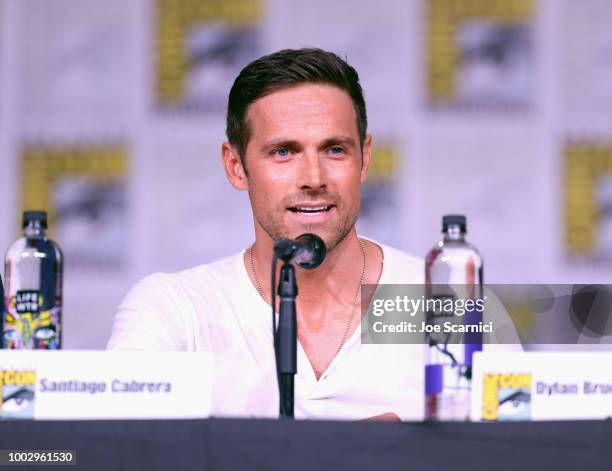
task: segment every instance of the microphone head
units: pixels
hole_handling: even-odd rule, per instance
[[[296,240],[308,248],[304,257],[300,260],[296,260],[299,266],[306,269],[312,269],[317,267],[324,261],[327,252],[325,244],[321,238],[314,234],[306,233],[297,237]]]

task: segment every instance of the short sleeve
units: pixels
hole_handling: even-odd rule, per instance
[[[156,273],[145,278],[136,284],[128,293],[119,305],[114,320],[111,335],[106,348],[112,350],[138,350],[161,351],[167,350],[174,351],[188,349],[187,318],[191,309],[190,305],[185,296],[169,274]]]

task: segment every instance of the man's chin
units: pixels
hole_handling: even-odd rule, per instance
[[[352,228],[350,228],[347,230],[325,230],[319,227],[319,228],[311,227],[313,228],[303,228],[302,232],[296,235],[296,237],[302,234],[309,233],[313,234],[321,238],[325,244],[328,253],[329,252],[338,246],[342,242],[343,242],[350,233]]]
[[[269,236],[275,241],[286,239],[294,240],[302,234],[310,233],[315,235],[322,239],[326,246],[328,252],[344,241],[354,228],[356,217],[353,224],[343,224],[339,226],[336,224],[329,224],[330,221],[323,223],[318,222],[314,223],[310,223],[306,222],[300,223],[285,220],[283,224],[276,224],[274,228],[276,230],[271,230],[273,225],[265,225],[260,223],[260,225]]]
[[[337,245],[337,236],[334,235],[333,231],[325,230],[320,227],[306,226],[301,226],[301,227],[292,229],[292,230],[284,232],[282,235],[272,238],[276,241],[284,239],[295,240],[300,236],[306,234],[313,234],[322,239],[325,244],[327,250],[329,251],[331,247]]]
[[[348,227],[330,227],[324,224],[303,224],[298,227],[292,228],[291,232],[292,236],[290,239],[295,239],[302,234],[309,233],[313,234],[321,238],[325,244],[326,248],[328,252],[332,250],[337,246],[344,241],[354,228],[354,224]]]

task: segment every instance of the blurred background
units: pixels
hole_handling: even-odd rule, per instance
[[[64,348],[105,348],[117,304],[136,280],[154,271],[176,271],[233,254],[251,244],[253,231],[247,195],[233,190],[225,179],[220,160],[227,95],[237,72],[252,59],[283,48],[314,46],[334,51],[358,69],[364,88],[375,149],[370,180],[364,185],[360,233],[422,257],[439,238],[441,215],[455,211],[468,215],[468,237],[483,253],[487,283],[610,283],[612,273],[612,2],[601,0],[277,0],[0,0],[0,249],[4,252],[20,232],[20,216],[23,209],[44,209],[49,211],[51,235],[65,251]]]

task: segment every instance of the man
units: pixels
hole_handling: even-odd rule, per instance
[[[213,414],[229,416],[278,416],[278,397],[271,327],[271,263],[274,241],[310,232],[322,237],[329,252],[323,264],[314,270],[297,269],[298,371],[296,378],[295,417],[359,419],[384,415],[419,420],[423,415],[423,345],[366,345],[360,343],[360,284],[423,283],[423,262],[397,250],[356,235],[355,225],[360,207],[360,185],[365,181],[371,158],[372,137],[367,133],[366,108],[357,72],[337,55],[317,49],[283,50],[258,59],[241,70],[230,91],[227,118],[227,142],[222,145],[222,158],[227,177],[234,188],[247,191],[252,205],[256,241],[249,249],[230,258],[175,274],[155,274],[138,283],[120,304],[108,347],[114,349],[203,350],[212,352],[214,363]]]

